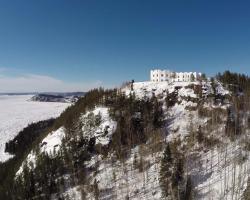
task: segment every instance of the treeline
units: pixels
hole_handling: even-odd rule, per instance
[[[29,148],[31,143],[32,143],[43,133],[50,127],[52,127],[53,123],[54,123],[55,119],[47,119],[49,120],[40,121],[36,123],[33,123],[29,125],[21,131],[18,134],[13,140],[8,141],[5,145],[5,152],[16,155],[17,154],[22,154]]]
[[[121,151],[126,147],[130,149],[136,145],[144,143],[149,139],[155,131],[163,126],[164,121],[164,117],[162,107],[162,103],[155,97],[148,99],[144,100],[136,99],[132,93],[129,98],[122,94],[118,94],[116,98],[112,103],[110,102],[111,107],[110,108],[110,114],[117,123],[117,128],[112,138],[112,149],[115,150],[119,157],[124,156]]]
[[[228,71],[223,72],[225,73],[218,73],[216,76],[217,79],[229,87],[230,90],[235,94],[240,92],[244,92],[250,94],[250,77],[244,74],[235,73]]]
[[[88,110],[89,110],[93,109],[96,105],[100,104],[104,105],[104,103],[113,94],[116,94],[117,89],[107,90],[106,90],[102,88],[98,88],[96,89],[90,90],[89,92],[85,94],[85,96],[79,99],[74,105],[67,108],[60,116],[55,122],[54,127],[54,129],[57,129],[63,126],[66,128],[68,133],[70,133],[74,128],[73,126],[78,119],[82,113],[84,113]]]
[[[36,166],[32,167],[25,163],[22,171],[22,175],[18,176],[14,182],[12,189],[11,187],[12,193],[7,196],[13,199],[51,199],[53,195],[55,199],[70,199],[65,196],[62,193],[68,189],[69,187],[80,186],[81,194],[84,200],[85,193],[84,186],[86,183],[86,172],[85,161],[90,159],[90,153],[87,147],[89,143],[85,143],[81,146],[77,146],[78,142],[76,138],[73,138],[69,141],[64,140],[61,147],[60,151],[56,155],[51,157],[46,153],[36,154],[36,158],[35,160]]]
[[[14,157],[8,160],[3,163],[0,163],[0,199],[12,199],[11,195],[13,191],[14,179],[16,172],[21,165],[23,160],[24,160],[27,155],[35,145],[39,143],[43,136],[53,125],[55,119],[50,119],[48,120],[42,121],[35,123],[33,123],[28,126],[18,133],[18,135],[12,140],[7,143],[6,144],[5,148],[5,152],[7,152],[14,155]]]
[[[178,143],[174,142],[170,142],[172,143],[167,143],[165,149],[161,162],[160,173],[160,179],[159,179],[162,192],[162,199],[166,199],[190,200],[193,199],[193,191],[191,178],[185,173],[184,174],[185,168],[185,160],[184,155],[178,148]]]
[[[249,125],[250,117],[248,113],[250,110],[250,77],[244,74],[233,73],[229,71],[225,71],[225,72],[221,74],[217,74],[216,78],[224,84],[232,93],[233,94],[230,100],[230,104],[231,104],[230,108],[227,109],[227,120],[225,125],[225,129],[226,135],[230,137],[230,139],[234,139],[238,136],[245,133],[245,130],[250,127]]]

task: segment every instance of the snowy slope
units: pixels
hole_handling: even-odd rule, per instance
[[[116,128],[116,122],[111,119],[108,112],[108,108],[106,107],[96,107],[94,110],[90,111],[85,114],[82,115],[80,119],[80,123],[82,124],[82,129],[84,137],[90,139],[91,137],[95,137],[96,139],[96,143],[99,143],[103,145],[107,145],[108,144],[110,140],[112,135]],[[99,123],[97,125],[93,123],[98,118]]]
[[[91,169],[88,175],[87,196],[86,199],[96,199],[92,189],[88,189],[97,183],[100,194],[99,199],[103,200],[114,199],[161,199],[162,193],[159,180],[161,161],[164,148],[166,142],[180,141],[178,148],[183,149],[190,145],[188,151],[184,152],[186,161],[185,166],[185,175],[191,177],[194,194],[194,199],[228,199],[237,200],[242,199],[243,193],[247,186],[247,182],[250,172],[250,157],[249,153],[245,148],[245,142],[250,140],[250,130],[246,130],[244,137],[238,137],[233,143],[225,134],[225,129],[226,115],[223,114],[230,105],[228,102],[216,104],[207,96],[214,93],[210,82],[178,82],[169,84],[166,83],[141,82],[133,84],[133,92],[130,86],[121,89],[127,96],[133,94],[138,98],[149,98],[155,95],[159,101],[163,101],[163,109],[166,122],[164,127],[164,131],[160,135],[159,139],[155,141],[155,137],[150,138],[146,144],[139,145],[130,149],[123,149],[128,152],[128,156],[123,160],[118,160],[115,154],[111,151],[107,156],[98,155],[93,155],[90,161],[86,161],[86,166]],[[78,122],[81,128],[82,133],[87,140],[95,136],[97,144],[105,145],[109,144],[112,135],[116,129],[117,123],[110,118],[107,107],[99,107],[82,114]],[[61,140],[64,136],[63,128],[49,134],[40,145],[40,151],[49,153],[56,152],[60,148]],[[205,129],[209,126],[210,116],[199,116],[197,106],[201,106],[205,109],[212,111],[219,108],[220,112],[221,122],[217,124],[210,130]],[[213,146],[206,146],[202,143],[198,143],[195,139],[189,140],[192,131],[196,131],[200,126],[208,138],[210,137],[219,141]],[[72,199],[80,199],[81,195],[79,189],[80,185],[67,188],[62,194],[62,196],[68,195]],[[169,94],[173,92],[177,94],[177,103],[167,108],[165,99]],[[222,96],[231,94],[218,82],[216,82],[216,93]],[[199,102],[199,97],[192,88],[190,84],[202,87],[203,102]],[[26,160],[31,161],[35,159],[32,151]],[[140,162],[143,162],[143,169],[138,167]]]
[[[108,144],[110,140],[112,135],[116,128],[116,122],[111,119],[108,112],[108,108],[106,107],[96,107],[95,109],[87,112],[80,117],[80,124],[82,124],[82,130],[83,135],[86,139],[90,139],[90,138],[95,136],[96,138],[96,143],[98,144],[99,143],[103,145],[107,145]],[[46,136],[39,145],[39,153],[45,153],[49,155],[51,157],[56,156],[61,146],[63,138],[65,137],[65,130],[63,126],[55,131],[53,131]],[[17,174],[18,176],[23,170],[23,166],[26,161],[28,165],[27,166],[32,167],[36,166],[36,156],[34,151],[31,151],[28,155],[26,159],[18,171]],[[97,127],[94,123],[97,118],[98,116],[99,122],[98,126]]]
[[[224,134],[225,130],[224,128],[225,118],[216,128],[210,134],[221,141],[221,146],[205,149],[201,151],[199,144],[195,144],[193,148],[190,152],[185,152],[187,159],[186,167],[187,173],[191,176],[194,189],[194,199],[241,199],[246,186],[249,175],[249,154],[239,145],[245,138],[237,140],[233,144]],[[123,162],[116,160],[115,156],[111,154],[105,158],[98,156],[93,157],[86,165],[91,168],[98,168],[94,172],[90,174],[90,181],[92,185],[96,181],[100,191],[100,199],[161,199],[161,191],[159,179],[160,167],[160,162],[162,157],[163,149],[153,153],[150,150],[148,142],[143,149],[139,146],[132,149],[127,160]],[[142,82],[133,84],[133,92],[129,86],[121,89],[127,95],[133,94],[138,98],[149,98],[155,95],[160,101],[164,102],[165,97],[170,93],[177,92],[178,96],[178,103],[167,109],[164,103],[163,108],[165,113],[166,121],[165,128],[167,133],[164,140],[170,142],[176,140],[181,140],[180,148],[187,143],[186,139],[190,134],[190,129],[197,130],[199,126],[205,127],[210,119],[209,117],[199,117],[197,109],[198,104],[192,100],[200,97],[190,88],[190,84],[198,85],[201,84],[203,90],[202,93],[205,97],[213,93],[212,87],[210,82],[196,83],[181,82],[169,84],[165,83]],[[226,110],[229,104],[219,105],[214,105],[209,101],[202,105],[210,110],[218,108]],[[231,94],[218,82],[216,82],[216,94],[225,95]],[[140,159],[140,155],[143,155],[143,160],[145,168],[140,172],[134,165],[136,157],[138,163]],[[86,199],[95,199],[94,194],[90,192]]]
[[[232,142],[225,136],[225,118],[223,122],[216,127],[213,131],[208,134],[216,138],[220,141],[220,145],[202,150],[201,152],[199,144],[196,143],[192,151],[186,152],[187,160],[187,172],[191,177],[195,192],[194,199],[230,199],[237,200],[243,198],[243,193],[246,188],[250,172],[250,156],[248,151],[244,150],[244,142],[249,140],[249,130],[246,130],[246,133],[243,138],[239,137],[236,141]],[[152,97],[153,94],[159,98],[159,100],[163,99],[177,87],[177,89],[179,103],[177,103],[169,109],[165,109],[165,113],[167,122],[165,126],[168,133],[166,140],[170,142],[176,139],[181,139],[183,146],[186,142],[185,138],[189,135],[191,127],[192,125],[192,129],[197,130],[199,126],[204,127],[210,119],[206,117],[202,118],[198,116],[198,111],[194,109],[193,111],[186,108],[191,107],[196,107],[198,104],[191,101],[187,101],[184,97],[198,98],[194,91],[187,86],[191,84],[199,84],[198,82],[194,83],[166,83],[142,82],[134,84],[132,92],[130,87],[122,88],[126,95],[133,94],[139,98]],[[133,192],[131,197],[131,191],[135,187],[140,185],[143,181],[136,178],[139,174],[128,175],[128,184],[122,188],[128,187],[127,191],[124,192],[120,191],[121,194],[126,194],[132,199],[134,199]],[[149,186],[145,186],[139,189],[145,192],[136,195],[136,199],[141,198],[143,199],[159,199],[159,196],[156,198],[152,195],[150,197],[150,192],[144,188]],[[211,82],[202,82],[203,95],[206,96],[213,93]],[[215,81],[216,87],[216,93],[222,95],[230,95],[230,92],[224,88],[220,82]],[[210,110],[216,108],[225,109],[231,106],[227,104],[221,105],[215,105],[208,101],[203,106]],[[159,175],[159,165],[155,167],[155,176]],[[99,175],[97,177],[101,185],[103,185],[103,179],[98,178],[105,175]],[[137,179],[137,184],[131,187],[127,185],[133,184],[133,179]],[[158,180],[151,185],[150,186],[159,185]],[[156,194],[160,194],[160,188],[153,193]],[[150,167],[147,173],[150,174]],[[108,167],[104,167],[106,172]],[[120,195],[117,199],[122,198]],[[107,171],[105,176],[108,176]]]
[[[249,163],[250,156],[248,151],[244,151],[244,149],[236,143],[228,143],[217,148],[213,148],[207,152],[201,152],[198,156],[198,158],[192,161],[192,165],[190,165],[188,170],[190,173],[197,193],[196,195],[196,199],[231,199],[235,200],[243,198],[243,193],[247,186],[247,182],[249,177],[250,169],[250,161]]]
[[[182,89],[178,92],[180,92],[180,96],[185,96],[196,97],[196,96],[193,91],[194,90],[186,89],[185,88],[185,87],[190,85],[191,84],[200,84],[197,82],[175,82],[171,83],[165,82],[137,82],[133,84],[133,92],[139,98],[149,97],[150,98],[154,94],[157,96],[163,94],[170,93],[174,91],[176,87],[180,87]],[[126,95],[128,95],[132,92],[131,91],[130,87],[126,87],[121,89],[123,90],[121,91],[125,92]]]
[[[49,155],[51,157],[56,156],[61,146],[63,138],[65,137],[65,131],[63,127],[62,127],[54,131],[53,131],[46,136],[39,145],[39,153],[45,153]],[[34,168],[36,165],[36,155],[34,151],[31,151],[20,167],[16,174],[19,175],[22,173],[25,162],[26,162],[28,167],[30,168]]]
[[[91,183],[92,185],[96,179],[100,192],[101,190],[100,198],[101,200],[110,199],[114,199],[121,200],[129,198],[134,200],[139,199],[150,199],[155,200],[160,199],[161,195],[161,191],[159,183],[159,173],[160,167],[161,153],[157,153],[151,154],[151,152],[147,150],[144,150],[138,147],[132,149],[129,159],[124,162],[118,161],[114,162],[115,156],[111,154],[107,159],[103,159],[99,156],[95,157],[88,163],[88,167],[98,166],[97,174],[94,173],[90,174]],[[143,160],[145,168],[141,171],[135,166],[135,162],[140,163],[140,153],[144,156]],[[88,193],[87,199],[94,200],[95,198],[92,193]]]
[[[36,102],[27,101],[33,96],[29,95],[7,96],[2,95],[0,98],[0,111],[1,109],[0,116],[0,163],[12,157],[8,153],[4,153],[5,143],[10,140],[14,138],[18,133],[20,131],[24,128],[30,123],[48,119],[52,117],[56,117],[60,115],[61,112],[71,104],[64,103],[60,103]]]
[[[122,91],[127,95],[131,94],[129,93],[134,93],[138,98],[142,98],[146,97],[148,98],[152,97],[153,94],[157,96],[162,95],[166,96],[168,92],[169,93],[170,93],[174,92],[177,87],[178,89],[178,93],[179,97],[186,97],[197,98],[197,96],[191,88],[187,88],[191,85],[201,85],[203,89],[203,93],[206,95],[212,94],[213,93],[212,89],[211,82],[198,82],[200,81],[192,82],[174,82],[170,83],[166,82],[152,82],[148,81],[146,82],[135,82],[133,85],[133,91],[131,91],[131,87],[129,86],[122,88]],[[221,83],[217,81],[215,81],[216,86],[216,91],[218,94],[225,95],[230,94],[230,92],[224,88],[223,87]]]

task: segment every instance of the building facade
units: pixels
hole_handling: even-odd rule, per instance
[[[173,78],[173,74],[172,72],[168,70],[163,70],[157,69],[155,70],[151,70],[150,73],[150,81],[157,82],[172,82],[172,81],[174,77]]]
[[[172,72],[169,70],[164,70],[157,69],[153,70],[150,70],[150,81],[155,82],[189,82],[198,80],[201,76],[201,73],[193,72]]]

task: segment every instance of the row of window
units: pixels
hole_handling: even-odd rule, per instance
[[[153,74],[153,77],[159,77],[158,76],[158,74],[156,74],[156,76]],[[164,74],[161,74],[161,77],[164,77]],[[165,77],[168,77],[168,74],[165,74]]]
[[[188,78],[184,78],[183,76],[183,79],[180,79],[178,76],[177,80],[178,82],[183,81],[190,81],[190,79]],[[163,80],[165,79],[152,79],[153,82],[166,81],[168,81],[168,79]]]
[[[158,76],[158,74],[156,74],[156,76],[153,74],[153,77],[159,77]],[[177,78],[181,78],[180,74],[179,76],[178,74]],[[161,77],[164,77],[164,74],[161,74]],[[168,74],[165,74],[165,77],[168,77]],[[188,78],[190,78],[190,75],[187,75]],[[184,74],[183,76],[183,80],[185,78]]]

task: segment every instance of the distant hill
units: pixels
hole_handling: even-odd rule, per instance
[[[37,94],[30,99],[31,101],[48,102],[56,102],[69,103],[76,102],[80,97],[84,96],[85,93],[83,92],[74,92],[72,93],[49,93]]]

